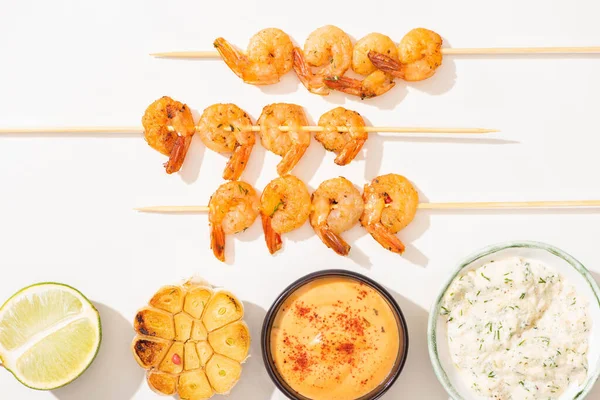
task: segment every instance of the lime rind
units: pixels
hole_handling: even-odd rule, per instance
[[[50,290],[61,290],[79,299],[82,305],[81,313],[68,316],[46,330],[29,338],[33,343],[10,351],[3,347],[0,341],[0,363],[23,385],[36,390],[53,390],[71,383],[87,370],[97,356],[102,340],[102,330],[100,316],[93,304],[78,290],[68,285],[52,282],[42,282],[23,288],[8,299],[0,308],[0,332],[2,322],[10,308],[14,303],[28,296],[40,294]],[[38,345],[46,338],[79,321],[87,321],[92,329],[91,333],[95,334],[91,351],[84,357],[76,368],[61,379],[56,379],[52,382],[35,382],[27,377],[30,373],[23,374],[19,369],[19,361],[21,357]],[[52,330],[48,335],[44,335],[48,330]],[[28,365],[27,369],[33,366]]]

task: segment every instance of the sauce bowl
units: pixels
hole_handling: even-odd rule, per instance
[[[368,286],[380,295],[390,308],[395,319],[398,329],[399,350],[394,363],[387,377],[376,387],[368,393],[353,400],[374,400],[380,398],[394,383],[400,374],[405,364],[408,352],[408,333],[405,319],[399,306],[389,292],[376,282],[360,274],[350,271],[333,269],[312,273],[299,279],[286,288],[277,298],[266,314],[262,329],[261,340],[263,360],[269,375],[278,389],[290,399],[295,400],[312,400],[297,392],[287,383],[276,367],[271,349],[271,335],[274,323],[280,309],[287,299],[299,289],[316,280],[327,278],[342,278],[356,281]]]
[[[524,257],[538,260],[552,267],[569,281],[580,295],[587,299],[589,304],[589,314],[593,325],[589,337],[588,364],[588,373],[586,379],[579,385],[572,383],[558,399],[563,400],[584,399],[591,390],[600,373],[600,289],[594,279],[583,265],[567,253],[553,246],[543,243],[527,241],[512,241],[487,247],[476,252],[460,262],[455,271],[444,284],[430,311],[428,327],[428,344],[430,357],[436,376],[451,398],[455,400],[473,400],[482,398],[473,393],[463,382],[459,372],[452,362],[448,346],[446,324],[441,312],[441,308],[445,294],[451,284],[458,276],[482,266],[495,258],[506,257]]]

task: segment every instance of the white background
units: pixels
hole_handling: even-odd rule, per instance
[[[0,9],[0,127],[138,125],[146,106],[162,95],[170,95],[199,112],[215,102],[234,102],[256,119],[265,104],[288,101],[303,105],[313,123],[324,112],[340,104],[360,112],[374,125],[478,126],[502,129],[501,133],[480,139],[371,137],[357,161],[346,167],[333,165],[333,155],[314,142],[294,172],[313,189],[323,180],[342,174],[360,186],[380,173],[398,172],[413,180],[424,200],[437,201],[600,199],[598,113],[600,93],[599,56],[479,57],[447,57],[433,79],[408,85],[402,82],[382,98],[362,101],[337,94],[322,98],[306,92],[291,72],[279,85],[261,88],[243,84],[221,61],[152,59],[147,53],[171,50],[211,50],[214,37],[223,36],[244,49],[250,36],[264,27],[280,26],[300,45],[312,30],[326,24],[337,24],[356,39],[375,30],[399,40],[410,29],[422,25],[440,33],[449,47],[600,45],[599,3],[593,0],[573,2],[509,0],[495,3],[476,1],[365,2],[149,1],[2,1]],[[133,212],[135,206],[166,204],[205,204],[220,182],[226,158],[206,149],[196,137],[181,174],[168,176],[161,165],[166,158],[147,146],[140,135],[5,135],[0,138],[0,268],[0,302],[22,287],[40,281],[56,281],[74,285],[97,304],[103,319],[105,339],[96,363],[81,378],[68,387],[49,393],[34,392],[20,385],[7,371],[0,371],[1,399],[154,399],[130,353],[131,320],[159,286],[196,274],[234,291],[244,300],[254,340],[251,357],[230,399],[281,399],[265,372],[260,355],[259,334],[264,313],[285,285],[310,272],[331,267],[351,269],[367,275],[389,287],[405,313],[409,327],[410,353],[405,370],[385,399],[447,399],[432,371],[426,347],[427,311],[441,284],[460,259],[483,246],[504,240],[523,239],[545,241],[571,253],[600,277],[598,249],[600,214],[594,211],[532,212],[419,212],[413,223],[398,236],[408,245],[404,258],[384,250],[359,226],[344,235],[353,246],[351,256],[343,259],[324,247],[308,225],[285,236],[284,249],[274,258],[267,253],[258,220],[247,232],[227,240],[228,265],[217,261],[210,250],[207,215],[150,215]],[[260,189],[275,176],[279,158],[256,145],[243,178]],[[600,387],[588,398],[600,400]]]

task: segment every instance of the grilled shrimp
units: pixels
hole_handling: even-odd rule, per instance
[[[262,145],[268,150],[283,157],[277,167],[278,174],[281,176],[285,175],[293,169],[305,152],[309,145],[311,133],[302,130],[299,128],[308,124],[303,108],[297,105],[282,103],[275,103],[264,107],[262,112],[258,120]],[[281,131],[278,126],[283,126],[290,127],[289,131]]]
[[[341,76],[350,68],[352,60],[352,43],[350,37],[341,29],[332,25],[326,25],[312,32],[307,39],[304,46],[304,52],[299,48],[294,48],[293,57],[294,60],[293,65],[296,73],[303,84],[310,92],[321,95],[327,95],[330,91],[324,80],[329,77]]]
[[[223,174],[223,178],[227,180],[238,180],[246,166],[253,147],[255,143],[255,134],[251,129],[252,125],[252,121],[245,112],[234,104],[214,104],[204,110],[199,122],[198,129],[198,134],[205,145],[212,150],[221,153],[233,153]]]
[[[325,81],[326,85],[330,88],[353,95],[361,97],[361,99],[375,97],[383,94],[390,90],[395,84],[391,75],[379,71],[372,63],[368,56],[369,51],[374,50],[397,60],[397,48],[393,41],[387,36],[377,33],[371,33],[358,41],[354,47],[352,59],[352,67],[355,73],[367,76],[362,79],[356,79],[339,75],[340,76],[330,76]]]
[[[260,203],[258,195],[253,187],[248,183],[241,181],[230,181],[221,185],[211,197],[209,203],[209,219],[211,227],[211,247],[215,256],[221,261],[225,261],[225,235],[237,233],[246,229],[252,225],[259,213],[259,209]]]
[[[282,247],[281,234],[289,232],[302,226],[308,218],[311,206],[311,200],[310,195],[306,186],[300,179],[292,175],[285,176],[276,178],[267,185],[262,193],[260,210],[262,218],[263,229],[267,246],[272,255]]]
[[[335,178],[327,180],[321,183],[312,196],[312,201],[313,209],[310,216],[310,222],[315,232],[323,242],[337,253],[345,256],[350,252],[350,247],[339,234],[349,229],[357,223],[363,211],[364,205],[360,193],[349,180],[342,177]]]
[[[195,132],[195,126],[192,114],[188,106],[167,96],[163,97],[153,102],[146,110],[142,119],[142,123],[144,130],[145,139],[151,147],[163,154],[169,156],[169,160],[164,165],[167,173],[170,174],[179,171],[183,163],[192,138]],[[169,130],[170,125],[174,131]]]
[[[327,112],[320,117],[318,124],[325,129],[315,133],[315,139],[321,143],[327,151],[332,151],[339,155],[335,158],[335,163],[339,165],[346,165],[353,160],[361,149],[368,137],[367,132],[363,129],[365,125],[364,121],[358,112],[348,110],[342,107],[338,107]],[[348,128],[347,132],[338,131],[337,126],[343,126]]]
[[[374,72],[378,69],[371,61],[368,56],[368,52],[372,51],[383,54],[392,59],[398,61],[398,50],[393,40],[388,36],[378,33],[371,33],[360,39],[354,46],[352,61],[352,68],[354,72],[365,76]]]
[[[365,205],[364,212],[361,217],[361,223],[373,237],[377,241],[385,248],[393,252],[401,254],[405,251],[405,246],[395,234],[409,224],[413,219],[416,213],[419,200],[417,191],[405,177],[395,174],[386,174],[378,177],[364,187],[363,197]]]
[[[394,76],[409,81],[418,81],[426,79],[432,76],[437,68],[442,64],[442,55],[441,48],[443,40],[438,34],[430,30],[423,28],[416,28],[407,33],[403,38],[398,46],[399,54],[399,60],[395,60],[388,55],[382,54],[376,51],[369,52],[369,58],[377,68]]]
[[[247,50],[247,54],[244,54],[233,46],[223,38],[217,38],[214,43],[214,46],[220,54],[223,59],[233,72],[247,83],[255,85],[267,85],[279,82],[281,77],[292,69],[293,63],[293,51],[294,47],[292,41],[286,33],[276,28],[267,28],[254,35],[250,40]]]

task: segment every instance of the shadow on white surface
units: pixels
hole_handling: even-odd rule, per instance
[[[440,95],[445,93],[454,87],[457,78],[455,61],[453,56],[443,56],[442,65],[438,68],[432,77],[422,81],[412,82],[407,82],[408,86],[417,90],[433,95]],[[447,40],[444,37],[444,42],[445,46],[451,47]]]
[[[303,85],[300,82],[293,69],[281,78],[280,82],[271,85],[257,86],[264,94],[269,95],[281,95],[295,93],[299,88],[304,89]],[[275,103],[276,101],[272,102]]]
[[[357,246],[354,244],[357,240],[366,235],[369,235],[365,229],[359,223],[347,232],[342,233],[342,236],[344,239],[351,247],[350,253],[348,254],[348,258],[350,259],[358,265],[362,267],[370,269],[373,264],[368,254],[363,251]]]
[[[386,399],[447,399],[448,396],[434,374],[429,357],[427,339],[428,311],[422,308],[408,299],[388,289],[400,307],[404,315],[408,327],[409,339],[409,349],[407,361],[401,374],[396,382],[384,397]]]
[[[130,348],[134,335],[132,324],[116,311],[101,303],[94,303],[101,316],[103,338],[101,346],[97,357],[88,370],[80,377],[68,386],[52,391],[53,396],[61,400],[129,400],[134,396],[144,377],[143,369],[138,366],[132,356]]]
[[[257,141],[253,148],[246,167],[240,179],[254,186],[256,182],[259,178],[263,169],[265,158],[266,152],[267,150],[261,145],[260,141],[260,137],[257,135],[256,139]]]
[[[237,234],[226,235],[225,254],[225,263],[229,265],[235,264],[235,253],[236,241],[251,242],[256,242],[257,245],[263,247],[266,255],[269,255],[264,239],[260,214],[252,225],[244,231]]]
[[[305,153],[291,173],[295,175],[305,182],[308,182],[315,174],[319,168],[320,168],[326,153],[326,151],[320,143],[314,139],[314,135],[311,134],[311,139],[310,144]],[[305,108],[305,111],[309,125],[316,125],[316,121],[312,119],[310,114]]]
[[[234,388],[228,398],[233,400],[238,399],[269,399],[275,390],[275,386],[270,379],[266,371],[262,357],[261,348],[261,332],[266,310],[255,304],[245,301],[244,306],[245,314],[244,319],[250,329],[252,339],[250,352],[250,356],[247,361],[243,366],[242,378]]]
[[[372,179],[381,174],[392,172],[398,172],[402,170],[403,159],[402,154],[398,154],[398,166],[396,171],[380,171],[382,161],[384,157],[385,142],[405,142],[426,144],[454,144],[461,145],[468,144],[491,145],[505,145],[520,144],[518,141],[491,138],[467,136],[463,137],[449,136],[426,137],[422,136],[396,136],[371,134],[361,153],[366,151],[365,160],[365,179]]]
[[[198,178],[199,176],[204,154],[206,148],[200,139],[198,135],[194,135],[185,158],[185,160],[179,173],[183,181],[188,184],[194,183]]]

